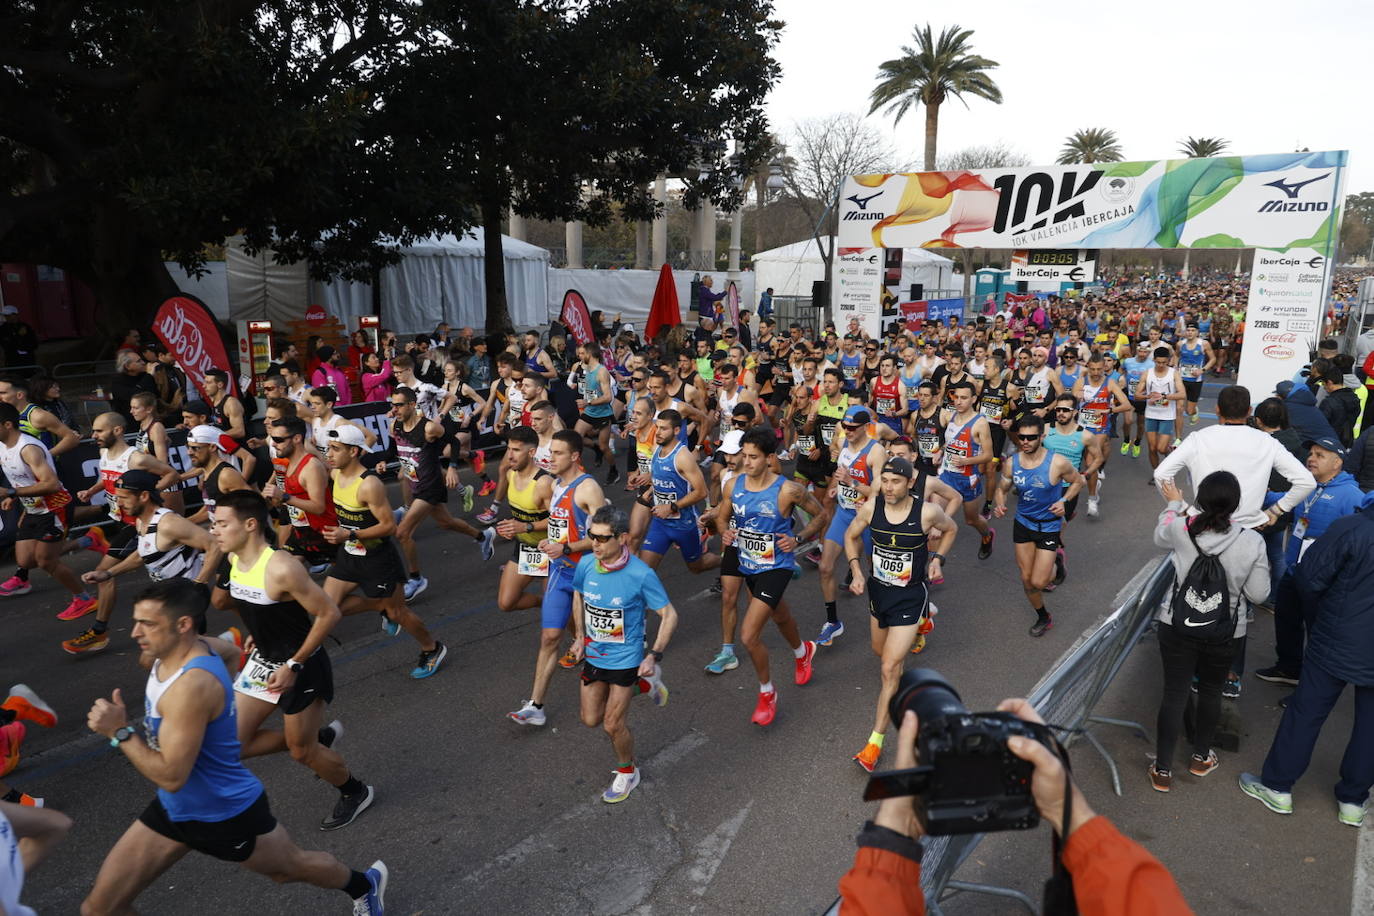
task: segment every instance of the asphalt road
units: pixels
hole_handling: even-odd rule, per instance
[[[315,827],[334,803],[334,792],[287,757],[253,760],[279,818],[302,844],[329,850],[359,869],[381,856],[392,870],[388,901],[394,913],[711,914],[819,912],[835,898],[837,881],[853,859],[853,837],[870,809],[860,798],[865,776],[850,760],[870,730],[879,673],[867,645],[865,600],[841,598],[841,616],[851,630],[819,655],[811,685],[794,686],[782,637],[769,633],[780,697],[778,720],[766,730],[749,724],[755,688],[748,664],[717,678],[701,670],[718,646],[718,600],[700,595],[710,580],[688,573],[676,555],[664,560],[662,578],[683,619],[663,666],[672,701],[662,710],[636,700],[630,719],[645,780],[626,803],[609,807],[598,800],[616,760],[603,733],[578,724],[576,672],[556,671],[544,729],[519,728],[504,717],[527,696],[539,629],[532,613],[501,614],[495,605],[499,558],[484,565],[471,541],[429,528],[419,538],[430,589],[413,605],[451,650],[442,672],[423,683],[406,677],[417,652],[409,637],[385,638],[370,615],[343,621],[334,657],[338,695],[332,709],[348,726],[340,749],[356,773],[377,788],[378,802],[351,827],[327,835]],[[1075,773],[1093,805],[1165,861],[1198,913],[1349,913],[1358,831],[1337,825],[1330,791],[1351,720],[1349,697],[1331,717],[1307,777],[1295,790],[1296,815],[1281,820],[1238,792],[1236,775],[1259,767],[1281,713],[1274,704],[1284,690],[1247,677],[1239,709],[1245,726],[1240,753],[1221,755],[1221,769],[1203,781],[1181,774],[1169,796],[1151,792],[1145,772],[1152,746],[1126,730],[1100,725],[1095,730],[1122,768],[1123,796],[1113,795],[1106,765],[1085,742],[1074,748]],[[75,913],[106,851],[152,796],[152,786],[84,726],[91,700],[119,686],[132,705],[141,701],[144,680],[128,630],[128,603],[138,578],[127,579],[110,650],[90,658],[70,658],[58,646],[80,626],[53,619],[66,598],[39,572],[32,594],[0,603],[5,622],[0,661],[5,683],[26,682],[50,700],[63,718],[54,730],[31,729],[24,762],[9,780],[72,815],[77,824],[56,855],[30,879],[24,901],[42,913]],[[976,535],[962,527],[937,600],[941,613],[920,664],[937,668],[953,681],[974,710],[1025,692],[1106,609],[1119,587],[1157,554],[1148,534],[1161,502],[1147,481],[1148,463],[1112,456],[1100,521],[1080,517],[1068,530],[1069,579],[1048,601],[1056,626],[1041,640],[1026,635],[1033,616],[1020,591],[1006,518],[991,560],[978,561]],[[300,886],[281,887],[224,863],[193,854],[156,882],[138,902],[146,913],[347,912],[344,895]],[[1049,833],[1042,829],[987,837],[957,874],[958,879],[1019,889],[1036,899],[1049,869]],[[1144,722],[1151,735],[1160,677],[1154,640],[1148,637],[1129,659],[1098,713]],[[810,567],[787,593],[808,637],[824,619],[817,575]],[[1021,913],[1014,901],[962,893],[944,904],[948,913]],[[1250,667],[1268,663],[1266,648],[1252,644]],[[78,555],[78,569],[94,566],[94,555]],[[212,626],[233,621],[212,610]]]

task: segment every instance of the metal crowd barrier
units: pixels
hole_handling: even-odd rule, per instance
[[[1096,723],[1129,728],[1148,738],[1145,728],[1137,722],[1094,716],[1093,711],[1119,672],[1127,657],[1149,628],[1159,607],[1173,591],[1174,571],[1170,556],[1147,563],[1118,593],[1111,612],[1081,636],[1029,693],[1028,700],[1048,723],[1082,731],[1066,742],[1068,747],[1079,734],[1106,760],[1118,796],[1121,792],[1118,769],[1111,756],[1087,727]],[[980,834],[925,838],[921,870],[921,884],[929,916],[940,916],[942,902],[959,893],[975,893],[1015,900],[1035,915],[1039,907],[1028,895],[1014,889],[954,880],[954,875],[984,837]],[[825,916],[838,916],[843,912],[837,899]]]

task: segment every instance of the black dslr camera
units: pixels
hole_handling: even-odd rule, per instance
[[[1006,712],[970,713],[950,683],[933,669],[911,669],[904,674],[888,708],[894,723],[899,725],[908,708],[918,714],[919,726],[917,742],[919,767],[871,775],[864,794],[865,801],[913,795],[916,816],[927,835],[968,834],[1037,827],[1040,818],[1030,788],[1033,765],[1009,752],[1007,739],[1016,735],[1040,741],[1057,754],[1056,743],[1046,726],[1025,721]]]

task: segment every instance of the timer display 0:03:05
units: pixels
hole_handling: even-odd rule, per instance
[[[1028,266],[1072,266],[1078,264],[1079,252],[1071,250],[1056,250],[1052,251],[1028,251]]]

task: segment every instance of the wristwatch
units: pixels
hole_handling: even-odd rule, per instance
[[[294,658],[287,661],[287,666],[293,673],[298,674],[302,671],[304,667],[303,663],[296,661]]]
[[[656,662],[662,662],[664,655],[664,653],[660,651],[652,651],[651,654]]]
[[[932,551],[927,555],[932,559],[937,559],[944,563],[946,557],[941,553]]]
[[[110,741],[111,747],[119,747],[119,745],[133,737],[136,733],[135,729],[129,726],[125,726],[116,730]]]
[[[535,530],[532,522],[526,522],[526,533],[531,533]]]

